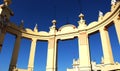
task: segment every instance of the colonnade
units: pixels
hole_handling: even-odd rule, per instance
[[[91,65],[89,45],[89,38],[88,40],[89,34],[88,35],[86,31],[85,31],[81,32],[80,32],[78,36],[79,50],[80,66],[79,65],[80,69],[80,70],[84,71],[88,70],[86,71],[91,71]],[[104,59],[104,64],[114,64],[114,60],[113,58],[111,46],[109,36],[108,31],[106,27],[100,27],[99,30],[99,34],[100,32],[102,46]],[[58,52],[57,48],[57,44],[58,38],[57,40],[55,36],[54,36],[50,38],[49,37],[48,44],[48,49],[47,60],[46,71],[57,71],[57,52]],[[12,54],[12,58],[11,59],[9,71],[12,71],[17,68],[16,65],[17,63],[19,50],[21,38],[23,38],[19,35],[16,35],[16,39],[13,52]],[[32,43],[31,41],[31,46],[29,60],[28,67],[28,71],[33,71],[34,67],[34,60],[36,45],[37,39],[35,38],[33,38],[31,39]],[[120,30],[119,28],[120,24],[120,20],[114,20],[114,23],[116,30],[118,38],[119,42],[120,40]],[[0,48],[2,48],[3,41],[6,33],[5,29],[3,29],[0,34]]]
[[[77,37],[78,37],[79,53],[78,52],[80,61],[79,67],[79,70],[82,71],[90,71],[92,70],[91,63],[90,53],[89,40],[89,34],[90,34],[92,33],[88,33],[88,32],[85,26],[86,26],[85,24],[85,20],[83,20],[83,15],[79,18],[81,18],[79,25],[79,27],[78,28],[74,28],[78,30],[77,33],[77,35],[75,36],[72,34],[72,36]],[[53,26],[50,28],[49,37],[48,39],[47,37],[48,45],[47,58],[46,71],[57,71],[57,53],[58,55],[57,41],[61,39],[57,37],[59,36],[59,34],[55,34],[59,32],[59,31],[56,30],[56,25],[55,27],[56,21],[53,21]],[[107,24],[106,26],[100,26],[98,31],[99,31],[102,45],[103,53],[103,61],[105,65],[114,65],[114,58],[113,58],[111,46],[109,37],[108,30],[109,26],[108,28],[106,28]],[[22,33],[24,32],[18,32],[20,33],[16,34],[16,39],[12,55],[10,64],[9,71],[16,71],[16,70],[20,71],[16,64],[17,64],[18,57],[20,46],[21,38],[23,38]],[[24,71],[34,71],[34,61],[36,46],[36,44],[39,38],[33,37],[29,37],[31,40],[31,45],[29,58],[28,63],[28,69]],[[118,38],[119,44],[120,42],[120,27],[119,29],[120,25],[120,16],[117,16],[109,23],[113,22],[115,26],[116,31]],[[0,26],[1,31],[0,34],[0,51],[2,50],[2,46],[3,44],[5,35],[7,32],[8,31],[7,28],[3,27]],[[83,26],[82,28],[84,29],[81,29],[81,27],[82,25]],[[35,33],[39,31],[34,31]],[[103,24],[104,24],[104,22],[100,23]],[[71,39],[72,38],[67,38],[67,39]],[[38,28],[34,29],[37,30],[37,29]],[[68,28],[67,30],[69,30]],[[67,36],[69,37],[69,35]],[[64,40],[66,40],[65,38]]]
[[[79,50],[80,66],[79,65],[80,69],[80,70],[84,71],[88,70],[86,71],[91,71],[91,64],[90,55],[89,40],[89,33],[88,35],[87,31],[81,31],[83,32],[79,32],[78,38]],[[111,46],[108,32],[107,28],[104,26],[102,27],[100,27],[99,30],[100,35],[101,39],[102,47],[103,50],[104,64],[111,65],[109,64],[114,64],[114,60],[113,58]],[[56,36],[52,36],[54,37],[50,37],[48,40],[48,49],[47,58],[46,71],[57,71],[57,52],[58,52],[57,48],[57,44],[58,38],[57,40]],[[17,36],[16,34],[16,39],[13,52],[12,54],[12,58],[11,59],[9,71],[12,71],[18,68],[16,66],[17,63],[20,46],[20,43],[22,36],[21,37],[19,33]],[[30,54],[29,56],[28,69],[25,71],[33,71],[34,67],[34,59],[36,47],[37,38],[32,38],[31,41],[32,41],[31,44]],[[119,42],[120,40],[120,30],[118,26],[120,26],[120,20],[114,20],[114,23],[116,30],[118,38]],[[2,46],[6,32],[5,29],[1,29],[0,38],[0,46],[1,46],[0,48],[2,48]]]

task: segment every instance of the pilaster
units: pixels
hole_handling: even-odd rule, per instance
[[[88,34],[85,32],[81,32],[78,37],[79,47],[79,55],[80,61],[80,65],[79,68],[80,66],[80,71],[91,71],[90,57],[89,45],[88,38]]]
[[[11,63],[10,64],[9,71],[14,71],[15,68],[16,70],[16,66],[18,58],[19,51],[20,45],[21,37],[22,36],[18,35],[17,34],[16,39],[13,51],[12,56]]]
[[[48,41],[48,49],[47,58],[47,62],[46,71],[57,71],[57,40],[54,36],[52,39],[51,37]]]
[[[106,28],[105,27],[101,27],[99,31],[100,31],[101,40],[103,52],[104,58],[103,57],[104,64],[113,64],[114,63],[114,59],[113,58],[111,46],[108,32]]]
[[[29,59],[28,67],[28,71],[33,71],[34,65],[34,59],[35,55],[36,45],[37,39],[33,38],[32,39],[31,46]]]

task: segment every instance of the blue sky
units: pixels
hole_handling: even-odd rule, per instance
[[[85,16],[86,23],[88,24],[93,21],[97,21],[98,17],[98,14],[99,10],[103,12],[104,14],[109,11],[110,11],[111,1],[112,0],[12,0],[12,5],[10,6],[14,13],[14,15],[11,19],[12,22],[15,22],[16,25],[19,25],[22,19],[23,21],[24,19],[24,24],[25,28],[29,28],[33,29],[36,23],[38,26],[39,31],[49,31],[49,27],[52,26],[51,20],[56,19],[57,21],[57,28],[61,28],[60,27],[69,23],[70,24],[74,24],[72,25],[78,26],[77,20],[78,22],[79,20],[78,15],[82,12]],[[72,40],[60,41],[58,43],[58,71],[66,71],[66,68],[71,68],[72,66],[73,57],[74,58],[78,59],[78,39],[76,38]],[[7,33],[4,40],[2,52],[0,54],[0,71],[8,71],[8,69],[10,62],[11,57],[14,45],[15,40],[15,36],[8,33]],[[35,61],[35,66],[34,71],[45,71],[46,66],[47,50],[47,42],[39,41],[38,40],[36,48]],[[99,33],[89,36],[90,47],[91,53],[91,60],[100,63],[101,58],[103,55],[102,51],[102,47]],[[27,39],[23,38],[21,41],[21,43],[18,61],[17,63],[17,67],[26,69],[28,64],[28,60],[29,56],[30,48],[31,41]],[[120,62],[120,51],[119,53],[120,47],[117,37],[114,25],[108,29],[111,42],[112,49],[113,49],[114,60]],[[3,2],[1,1],[0,1],[1,4]]]

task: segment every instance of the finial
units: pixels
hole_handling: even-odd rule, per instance
[[[38,32],[38,25],[36,24],[34,28],[34,31],[37,32]]]
[[[23,29],[24,25],[24,20],[21,20],[20,27],[22,27]]]
[[[36,24],[34,28],[34,29],[38,29],[38,25]]]
[[[77,27],[81,30],[85,29],[87,25],[86,24],[85,20],[84,19],[84,15],[82,13],[79,15],[80,21],[78,21],[79,26]]]
[[[52,24],[55,25],[56,25],[56,20],[52,20]]]
[[[103,16],[103,12],[99,11],[99,16]]]
[[[79,15],[80,20],[83,20],[84,16],[82,13]]]
[[[111,5],[116,5],[114,4],[118,1],[114,0],[111,0]]]
[[[53,24],[50,28],[50,34],[55,34],[56,30],[56,20],[52,20],[52,24]]]
[[[53,24],[52,28],[55,28],[56,26],[56,20],[52,20],[52,24]]]
[[[8,6],[13,2],[10,0],[4,0],[4,4],[7,6]]]
[[[21,24],[24,24],[24,20],[21,20]]]

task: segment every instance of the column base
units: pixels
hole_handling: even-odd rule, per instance
[[[46,68],[46,71],[57,71],[57,68]]]
[[[92,70],[96,70],[107,71],[119,71],[120,69],[120,63],[117,62],[113,64],[95,64],[97,63],[92,64]]]
[[[91,71],[91,67],[89,66],[81,66],[79,67],[80,71]]]
[[[10,71],[18,71],[15,65],[10,65],[9,70]]]
[[[28,71],[33,71],[34,70],[33,67],[28,67]]]

